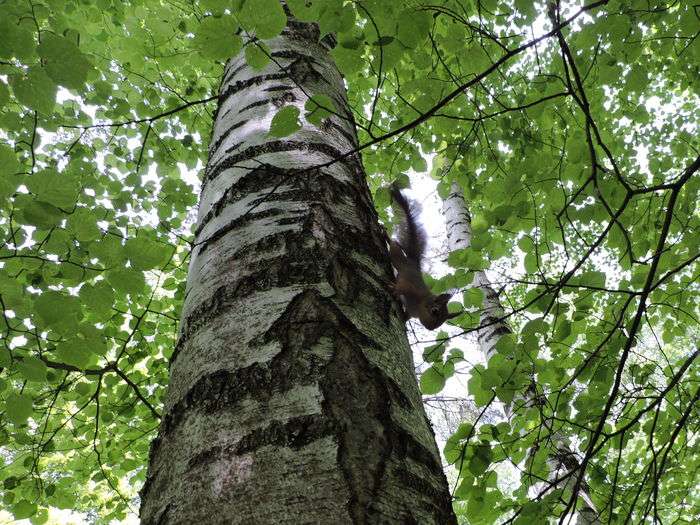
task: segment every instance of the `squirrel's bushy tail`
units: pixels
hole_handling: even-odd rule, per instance
[[[415,263],[420,271],[422,259],[427,245],[427,236],[425,231],[420,223],[418,218],[420,214],[420,206],[413,201],[409,202],[396,185],[392,183],[391,190],[391,195],[393,200],[398,204],[401,209],[403,216],[400,221],[397,234],[399,244],[410,261]]]

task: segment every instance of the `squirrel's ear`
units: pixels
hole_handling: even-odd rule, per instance
[[[435,301],[440,304],[444,304],[446,305],[449,301],[451,299],[452,295],[451,293],[445,293],[438,295]]]

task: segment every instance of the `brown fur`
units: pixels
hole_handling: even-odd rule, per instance
[[[402,216],[398,229],[398,240],[391,240],[390,247],[390,254],[393,265],[397,272],[396,280],[392,287],[393,294],[402,301],[407,317],[416,317],[428,329],[432,330],[437,328],[448,319],[455,317],[459,313],[449,314],[447,307],[451,294],[434,295],[425,283],[422,276],[421,265],[425,250],[427,237],[425,231],[418,221],[419,210],[415,204],[410,203],[397,187],[392,185],[391,194],[393,199],[400,207]]]

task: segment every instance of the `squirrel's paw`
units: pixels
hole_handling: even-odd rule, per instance
[[[407,321],[409,317],[406,313],[404,303],[402,298],[402,294],[398,290],[396,284],[392,282],[388,284],[388,288],[391,295],[399,304],[399,312],[401,317],[403,321]]]
[[[395,282],[389,282],[387,286],[390,293],[396,300],[400,300],[401,296],[400,292],[398,291],[397,286]]]

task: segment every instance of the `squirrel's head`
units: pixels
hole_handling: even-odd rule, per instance
[[[424,327],[430,330],[434,330],[444,323],[448,319],[458,316],[462,312],[449,313],[447,306],[447,304],[452,296],[452,294],[444,293],[433,297],[429,300],[425,302],[424,307],[420,313],[419,318]]]

